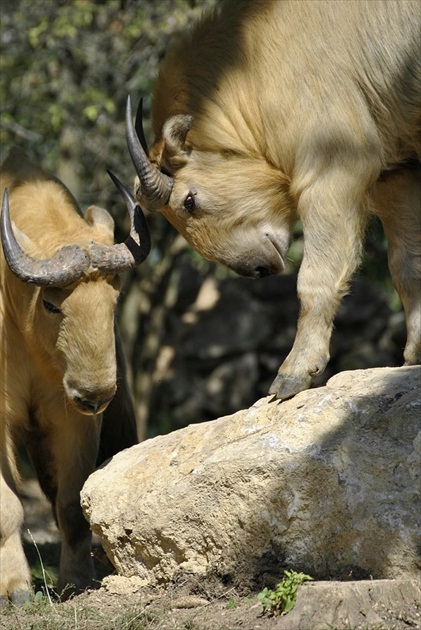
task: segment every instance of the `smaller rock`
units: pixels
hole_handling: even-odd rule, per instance
[[[127,595],[137,593],[147,585],[148,581],[137,576],[128,577],[113,575],[109,575],[104,578],[101,583],[101,586],[111,593],[118,595]]]
[[[396,627],[395,623],[399,617],[405,617],[409,628],[420,628],[420,614],[416,612],[421,602],[421,591],[419,582],[415,580],[374,580],[376,581],[344,582],[323,582],[307,583],[299,587],[296,606],[285,616],[280,618],[276,626],[278,630],[325,630],[329,628],[352,628],[352,630],[365,630],[369,629],[384,630],[391,630]]]

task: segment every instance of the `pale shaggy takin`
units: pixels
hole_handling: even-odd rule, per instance
[[[293,226],[300,219],[304,235],[304,253],[297,286],[301,306],[294,343],[269,391],[283,400],[308,387],[327,365],[334,316],[361,257],[366,222],[373,212],[380,217],[389,245],[389,269],[405,310],[407,331],[404,359],[407,365],[421,362],[421,168],[421,12],[418,0],[224,0],[169,51],[160,69],[153,94],[152,115],[155,138],[148,155],[138,115],[134,133],[129,104],[127,118],[128,146],[139,177],[134,187],[140,204],[165,216],[204,257],[221,262],[241,274],[255,278],[284,271]]]
[[[22,152],[13,150],[1,167],[1,191],[4,198],[1,218],[0,301],[0,604],[24,602],[29,597],[31,580],[20,537],[24,511],[17,494],[19,479],[15,455],[19,440],[23,442],[32,460],[42,489],[51,502],[62,540],[58,589],[67,595],[94,584],[94,570],[91,555],[91,532],[80,508],[80,489],[97,464],[137,441],[135,416],[126,377],[124,360],[115,323],[115,311],[120,289],[119,272],[142,262],[149,251],[149,234],[140,209],[118,180],[113,178],[125,199],[132,220],[132,231],[124,244],[113,245],[113,219],[107,211],[92,205],[83,216],[71,194],[62,183],[30,162]]]

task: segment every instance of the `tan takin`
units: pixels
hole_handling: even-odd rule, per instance
[[[18,439],[22,439],[32,460],[43,491],[51,502],[62,540],[58,589],[71,585],[65,595],[92,585],[94,574],[91,556],[91,534],[80,507],[80,489],[98,463],[136,442],[136,428],[133,408],[127,384],[123,357],[116,333],[114,317],[120,287],[119,272],[142,262],[149,251],[149,236],[142,213],[131,196],[113,175],[114,180],[124,197],[132,220],[131,234],[124,244],[113,245],[113,219],[105,210],[91,205],[83,217],[72,196],[60,181],[48,175],[29,161],[21,151],[13,150],[1,167],[1,186],[4,197],[1,218],[2,254],[0,258],[0,543],[0,603],[20,603],[28,598],[30,590],[30,575],[20,539],[23,511],[17,493],[18,477],[15,452]],[[141,243],[134,227],[143,235]]]
[[[421,10],[417,0],[300,0],[222,0],[217,9],[205,18],[169,52],[161,67],[153,97],[153,124],[155,139],[148,157],[139,119],[134,133],[129,105],[127,119],[129,149],[140,180],[136,185],[138,201],[150,210],[161,212],[204,257],[221,262],[241,274],[257,278],[283,271],[293,226],[298,218],[304,230],[304,255],[298,279],[298,292],[301,306],[295,341],[270,390],[282,400],[310,386],[314,376],[321,373],[329,360],[329,345],[335,313],[360,259],[366,222],[372,212],[380,216],[389,244],[389,266],[393,281],[405,308],[408,337],[403,357],[408,365],[421,362],[420,182],[421,130]]]

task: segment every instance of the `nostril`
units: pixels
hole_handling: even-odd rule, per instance
[[[273,272],[268,268],[263,266],[257,266],[255,269],[256,272],[259,278],[262,278],[267,276],[272,275]]]
[[[112,396],[105,399],[95,400],[79,397],[81,396],[75,396],[73,400],[76,405],[81,409],[89,413],[96,414],[106,406],[110,402],[113,397]]]
[[[75,404],[79,407],[94,414],[96,413],[100,405],[96,402],[91,401],[87,399],[82,398],[78,396],[77,395],[74,399]]]

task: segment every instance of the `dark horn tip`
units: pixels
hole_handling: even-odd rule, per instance
[[[135,265],[139,265],[145,260],[149,253],[151,248],[151,240],[148,225],[141,208],[135,201],[132,195],[111,170],[107,169],[108,174],[118,189],[125,202],[130,215],[131,225],[131,235],[126,239],[125,244],[128,249],[131,253],[134,259]],[[136,238],[133,232],[137,234]]]
[[[135,202],[133,195],[131,193],[124,185],[114,173],[109,169],[107,169],[107,172],[116,187],[122,196],[130,212],[134,208]]]
[[[137,204],[135,208],[134,215],[134,226],[136,231],[141,237],[141,262],[149,255],[151,248],[151,240],[149,228],[148,224],[143,212],[142,208]]]
[[[7,233],[10,222],[9,210],[8,193],[8,189],[5,187],[3,195],[2,205],[1,226],[0,225],[1,238],[3,245],[7,238]]]
[[[130,93],[127,97],[126,104],[126,118],[129,118],[131,121],[132,119],[132,111],[131,98]]]
[[[2,204],[3,210],[7,205],[7,210],[8,208],[8,188],[5,188],[3,194],[3,200]]]
[[[113,182],[118,188],[119,184],[122,185],[120,181],[116,175],[109,169],[106,169],[106,171],[109,176]]]
[[[149,152],[143,126],[143,98],[141,98],[136,113],[134,129],[137,137],[140,142],[144,152],[147,156]],[[127,98],[126,111],[126,126],[131,126],[129,127],[131,130],[133,123],[133,116],[132,111],[131,98],[130,93]]]
[[[135,121],[135,130],[141,144],[146,155],[148,155],[149,151],[144,131],[143,126],[143,98],[141,98],[137,109]]]
[[[7,188],[5,188],[3,194],[2,206],[1,223],[1,236],[2,240],[7,238],[9,230],[12,230],[10,215],[9,208],[9,192]]]

